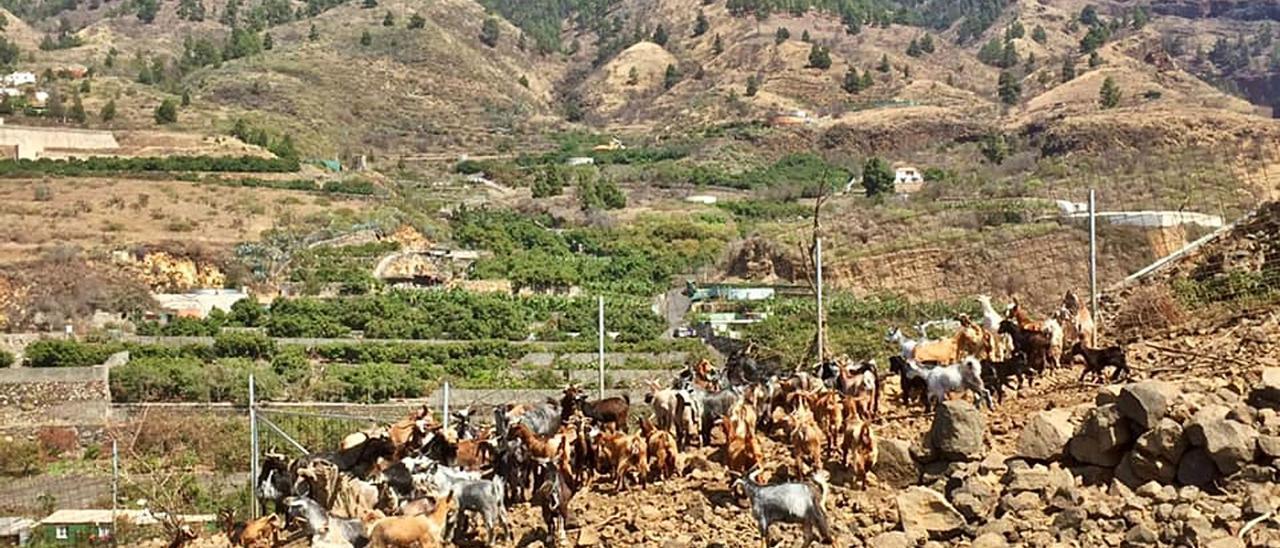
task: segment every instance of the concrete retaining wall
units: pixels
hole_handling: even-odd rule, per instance
[[[17,156],[22,159],[81,157],[110,154],[118,150],[120,146],[110,131],[101,131],[0,125],[0,146],[17,146]]]
[[[74,368],[12,368],[0,369],[0,429],[60,425],[101,425],[110,417],[110,399],[107,367],[79,367]]]

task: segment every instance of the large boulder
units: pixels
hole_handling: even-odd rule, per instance
[[[1060,459],[1075,429],[1075,425],[1071,422],[1072,414],[1070,409],[1060,408],[1034,414],[1019,435],[1017,446],[1017,456],[1036,461],[1048,461]]]
[[[935,455],[947,460],[973,460],[980,457],[983,449],[984,434],[986,429],[985,420],[981,412],[966,400],[951,400],[943,403],[937,407],[928,437],[930,448]]]
[[[965,517],[947,501],[941,493],[928,488],[916,486],[900,492],[896,498],[900,523],[904,531],[912,538],[920,538],[926,536],[935,536],[946,537],[959,531],[967,525]]]
[[[1160,459],[1172,463],[1177,463],[1187,447],[1182,426],[1174,420],[1168,419],[1162,419],[1161,421],[1138,437],[1135,448],[1147,456]]]
[[[1037,465],[1033,467],[1010,469],[1002,478],[1006,493],[1018,493],[1028,491],[1036,492],[1043,496],[1047,496],[1060,489],[1073,487],[1075,479],[1070,472],[1055,465],[1048,467]]]
[[[972,476],[965,479],[961,485],[950,492],[950,500],[955,508],[961,512],[968,521],[979,523],[984,522],[992,515],[999,500],[999,489],[981,476]]]
[[[1175,385],[1161,381],[1149,380],[1127,385],[1122,388],[1116,405],[1122,415],[1144,430],[1154,427],[1165,415],[1171,403],[1177,398],[1179,391]]]
[[[1255,407],[1275,409],[1280,408],[1280,368],[1273,367],[1263,368],[1261,381],[1251,392],[1249,396],[1249,403]]]
[[[1192,485],[1203,488],[1211,484],[1217,473],[1216,465],[1206,450],[1202,448],[1194,448],[1187,451],[1179,462],[1176,478],[1179,483],[1186,485]]]
[[[873,471],[878,482],[885,483],[895,488],[903,488],[918,483],[920,476],[920,471],[918,465],[912,457],[910,451],[911,446],[908,442],[890,438],[882,438],[877,441],[878,451],[878,458]]]
[[[1235,474],[1246,464],[1253,461],[1258,435],[1252,427],[1227,418],[1203,417],[1198,414],[1186,427],[1186,438],[1192,446],[1202,448],[1207,452],[1219,470],[1225,475]]]
[[[1177,461],[1171,461],[1136,450],[1125,454],[1121,462],[1116,469],[1116,478],[1128,485],[1140,485],[1151,481],[1155,481],[1165,484],[1172,484],[1177,477]]]
[[[1132,430],[1115,405],[1107,405],[1093,408],[1087,413],[1083,422],[1069,443],[1069,451],[1072,457],[1083,463],[1107,467],[1113,467],[1119,464],[1127,444],[1133,440]]]

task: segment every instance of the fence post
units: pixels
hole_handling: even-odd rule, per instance
[[[823,302],[822,248],[822,241],[820,237],[816,237],[815,243],[816,288],[817,308],[817,338],[816,347],[818,362],[823,363],[825,354],[824,350],[824,325]]]
[[[1097,268],[1097,247],[1096,224],[1096,195],[1094,189],[1090,189],[1088,200],[1089,222],[1089,274],[1090,296],[1090,312],[1096,326],[1098,319]],[[1094,336],[1096,340],[1096,327]]]
[[[449,431],[450,413],[450,385],[448,381],[446,381],[443,386],[443,428],[446,433]]]
[[[119,471],[118,445],[117,440],[113,438],[111,447],[112,449],[112,484],[111,489],[112,493],[111,508],[111,518],[112,522],[110,539],[112,547],[117,545],[117,532],[115,528],[117,517],[118,485]]]
[[[259,509],[254,496],[256,488],[255,484],[258,474],[258,456],[259,447],[258,430],[256,410],[254,374],[250,373],[249,378],[248,394],[250,427],[250,456],[251,460],[250,465],[250,516],[256,519],[258,517]]]
[[[598,296],[598,398],[604,399],[605,383],[605,357],[604,348],[605,340],[604,303],[603,296]]]

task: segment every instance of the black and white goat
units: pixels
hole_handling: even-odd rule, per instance
[[[735,480],[734,486],[741,489],[750,498],[752,517],[756,521],[761,537],[761,545],[768,547],[768,527],[774,523],[790,523],[802,525],[805,537],[804,546],[808,546],[815,538],[825,543],[832,544],[833,539],[827,517],[823,507],[828,489],[826,471],[820,471],[813,475],[816,486],[808,483],[792,482],[773,485],[760,485],[756,479],[757,470],[753,470],[746,477]]]
[[[993,408],[992,398],[982,379],[982,366],[978,359],[971,356],[963,359],[960,363],[934,367],[926,369],[908,360],[901,364],[906,372],[905,377],[919,377],[924,379],[928,396],[928,405],[930,409],[945,401],[950,393],[965,390],[972,391],[977,399],[976,405],[986,404],[988,408]]]
[[[307,497],[287,497],[284,502],[289,518],[303,522],[301,533],[310,538],[312,547],[340,547],[350,546],[356,548],[361,548],[368,544],[363,522],[358,519],[345,519],[333,517],[318,503]]]
[[[913,398],[917,399],[924,410],[928,410],[928,390],[925,378],[926,368],[916,366],[903,357],[898,355],[889,357],[889,372],[899,374],[902,404],[908,407]]]

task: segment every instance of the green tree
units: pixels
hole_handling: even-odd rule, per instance
[[[426,20],[422,16],[415,12],[409,19],[408,28],[411,29],[421,29],[425,27]]]
[[[802,33],[801,40],[802,42],[807,43],[811,43],[812,39],[808,30],[806,28]]]
[[[922,51],[927,54],[931,54],[935,52],[935,47],[934,42],[930,34],[925,34],[921,39],[919,44]]]
[[[1098,26],[1101,22],[1098,14],[1097,7],[1090,3],[1083,8],[1079,16],[1079,22],[1089,26]]]
[[[1090,54],[1088,61],[1088,66],[1091,68],[1096,68],[1102,65],[1102,60],[1098,52],[1095,51]]]
[[[659,23],[653,33],[652,38],[652,42],[661,46],[665,46],[668,42],[669,38],[668,33],[663,25]]]
[[[1002,163],[1008,157],[1009,151],[1009,146],[1004,134],[989,134],[982,139],[979,144],[980,151],[988,161],[997,165]]]
[[[196,22],[203,21],[206,15],[206,10],[202,0],[180,0],[177,13],[179,18],[189,21]]]
[[[1109,37],[1109,31],[1103,26],[1095,26],[1090,28],[1086,35],[1082,39],[1080,43],[1080,51],[1083,53],[1090,53],[1094,52],[1104,44]]]
[[[1076,77],[1075,59],[1069,55],[1064,58],[1060,73],[1060,82],[1065,83],[1071,81]]]
[[[91,84],[91,80],[86,78],[86,79],[82,81],[78,91],[82,94],[89,94],[92,88]]]
[[[1101,85],[1099,103],[1102,109],[1109,109],[1114,108],[1119,105],[1122,97],[1122,92],[1112,77],[1107,76]]]
[[[274,43],[273,36],[269,33],[264,33],[262,41],[262,46],[263,50],[269,51],[273,49]]]
[[[136,11],[136,15],[139,20],[146,24],[152,23],[157,15],[159,6],[157,0],[135,0]]]
[[[663,83],[664,89],[668,90],[675,86],[679,82],[681,75],[679,71],[674,64],[668,64],[665,71]]]
[[[1003,68],[1011,68],[1016,66],[1019,64],[1020,56],[1014,42],[1010,41],[1006,41],[1003,47],[1003,53],[1000,65]]]
[[[1025,28],[1019,20],[1016,20],[1006,28],[1005,36],[1005,40],[1009,41],[1022,38],[1025,36]]]
[[[359,41],[361,46],[370,46],[372,42],[372,37],[368,30],[363,31]]]
[[[363,0],[362,6],[364,9],[368,9],[377,8],[378,4],[377,0]]]
[[[73,96],[72,106],[68,115],[71,120],[79,124],[84,124],[87,120],[87,114],[83,106],[80,94],[76,92]]]
[[[1040,44],[1045,44],[1047,41],[1047,34],[1045,30],[1042,25],[1037,25],[1032,31],[1031,36],[1032,40]]]
[[[385,27],[392,27],[395,23],[395,19],[393,13],[388,9],[381,24]]]
[[[103,107],[100,112],[100,117],[103,122],[111,122],[116,116],[116,104],[114,99],[110,99]]]
[[[746,88],[744,95],[748,97],[752,97],[756,95],[760,83],[758,77],[754,75],[751,75],[747,77]]]
[[[886,161],[878,157],[871,157],[863,164],[862,181],[866,196],[874,198],[884,194],[892,194],[895,190],[895,174]]]
[[[882,73],[888,73],[892,68],[889,60],[886,54],[882,54],[882,58],[877,66],[877,70]]]
[[[634,86],[638,84],[639,79],[639,75],[637,67],[631,66],[628,72],[628,77],[625,83],[629,86]]]
[[[15,111],[12,98],[6,94],[0,94],[0,115],[12,115]]]
[[[319,33],[316,25],[312,22],[308,35],[308,40],[313,42],[319,39]]]
[[[519,79],[518,80],[518,84],[527,89],[529,88],[529,81],[525,75],[521,75]]]
[[[50,90],[46,105],[46,111],[49,117],[56,119],[60,121],[64,121],[66,117],[66,108],[63,99],[59,91],[56,87]]]
[[[868,89],[874,85],[874,79],[872,75],[870,70],[867,70],[862,73],[861,84],[861,89],[863,90]]]
[[[842,18],[847,34],[852,35],[856,35],[860,34],[862,27],[862,16],[851,13],[849,13],[842,17]]]
[[[8,40],[7,37],[0,35],[0,66],[11,66],[19,59],[21,52],[17,44]]]
[[[808,67],[824,70],[829,69],[832,63],[828,49],[817,44],[813,44],[808,58],[809,62]]]
[[[709,22],[702,10],[699,10],[696,17],[693,32],[693,37],[698,37],[706,33],[709,28]]]
[[[790,35],[789,30],[785,27],[779,26],[775,32],[775,36],[774,38],[775,44],[781,44],[789,39]]]
[[[712,46],[713,54],[718,55],[723,54],[723,44],[721,35],[717,33],[714,37]]]
[[[856,68],[857,67],[850,66],[844,76],[841,87],[846,93],[855,94],[862,90],[862,80]]]
[[[906,50],[906,54],[911,57],[917,58],[923,56],[923,51],[920,46],[916,39],[912,39],[909,44]]]
[[[1007,105],[1012,105],[1017,104],[1020,98],[1021,90],[1021,85],[1011,72],[1007,71],[1002,71],[999,76],[998,83],[998,94],[1001,101]]]
[[[491,48],[495,48],[500,37],[500,29],[498,20],[494,17],[488,17],[483,21],[480,37],[482,43]]]
[[[191,99],[189,91],[190,90],[184,89],[181,96],[181,107],[189,107],[191,103]]]
[[[171,98],[165,98],[155,111],[154,116],[156,123],[162,125],[176,123],[178,118],[178,104]]]
[[[983,63],[992,66],[1000,66],[1003,62],[1005,57],[1004,50],[1004,43],[997,38],[993,37],[980,48],[977,55],[978,59]]]

